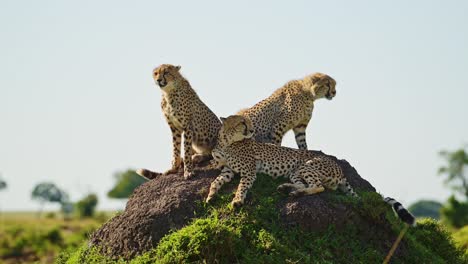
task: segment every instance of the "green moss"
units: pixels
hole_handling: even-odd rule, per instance
[[[410,243],[419,248],[428,255],[434,255],[440,262],[438,263],[468,263],[468,255],[461,247],[456,247],[452,237],[448,230],[436,220],[428,218],[418,220],[418,223],[416,227],[411,229],[409,237]],[[414,259],[417,260],[424,260],[421,258],[416,258],[417,254]]]
[[[287,197],[277,192],[276,187],[285,180],[272,180],[268,176],[260,175],[250,193],[249,202],[236,212],[228,205],[233,196],[232,192],[221,191],[212,205],[200,203],[196,219],[182,229],[175,230],[163,238],[155,249],[133,259],[130,263],[215,263],[254,263],[381,263],[397,236],[403,225],[394,215],[389,206],[384,203],[379,194],[373,193],[359,192],[361,199],[350,198],[337,192],[326,193],[326,198],[338,203],[345,203],[353,207],[358,215],[371,223],[373,227],[352,225],[338,230],[332,226],[320,232],[305,232],[296,228],[285,228],[281,223],[276,205],[278,201]],[[460,249],[457,249],[447,233],[438,222],[424,220],[415,228],[411,228],[403,240],[403,254],[397,255],[392,259],[392,263],[463,263],[467,258]],[[98,254],[96,250],[82,247],[79,251],[63,257],[59,263],[118,263],[123,261],[112,261]],[[237,186],[237,182],[230,183],[231,187]],[[383,237],[387,237],[387,241],[382,242]],[[223,190],[229,189],[227,185]],[[370,232],[367,228],[373,228]]]
[[[173,234],[162,239],[155,252],[155,257],[163,263],[182,263],[191,262],[199,260],[205,260],[209,263],[214,263],[216,259],[225,260],[231,262],[235,261],[236,253],[236,248],[244,246],[239,229],[228,224],[216,218],[198,219],[181,231]]]
[[[100,254],[97,248],[89,248],[87,243],[83,243],[83,245],[79,248],[73,252],[69,250],[63,251],[59,255],[55,260],[55,264],[80,264],[84,263],[95,264],[118,264],[129,263],[123,260],[113,260],[107,257]]]

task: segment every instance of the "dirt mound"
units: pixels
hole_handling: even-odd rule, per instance
[[[113,218],[92,234],[89,240],[90,244],[98,246],[102,252],[111,257],[129,259],[138,254],[155,247],[159,240],[172,229],[178,229],[184,226],[189,220],[193,218],[196,210],[196,202],[201,200],[206,194],[210,184],[220,172],[218,171],[209,171],[204,173],[200,173],[191,180],[184,180],[182,173],[179,176],[174,174],[162,176],[158,178],[147,182],[138,187],[134,192],[130,198],[123,213]]]
[[[147,182],[136,189],[130,198],[123,213],[111,219],[90,236],[90,245],[99,247],[102,253],[110,257],[129,259],[155,247],[161,238],[172,229],[180,229],[196,216],[197,203],[201,203],[207,194],[210,184],[219,173],[219,171],[210,171],[202,173],[198,173],[192,180],[184,180],[182,174],[162,176]],[[353,215],[352,208],[328,201],[325,194],[311,196],[298,198],[288,198],[282,201],[277,205],[285,225],[298,225],[308,230],[316,230],[323,229],[332,224],[339,226],[349,224],[349,217]],[[367,181],[361,178],[353,167],[343,160],[338,160],[350,184],[356,189],[371,191],[376,191]],[[230,191],[227,187],[222,191]]]

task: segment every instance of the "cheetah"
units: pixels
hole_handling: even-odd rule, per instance
[[[306,136],[306,130],[312,115],[315,100],[322,98],[326,98],[331,101],[336,94],[336,81],[331,77],[322,73],[315,73],[298,80],[293,80],[287,83],[282,87],[276,90],[272,95],[256,104],[252,108],[243,109],[237,113],[251,119],[255,128],[255,140],[259,142],[270,143],[281,145],[282,139],[285,133],[292,129],[295,135],[296,142],[299,149],[307,149]]]
[[[168,64],[163,64],[153,70],[153,77],[156,84],[161,88],[162,94],[161,108],[172,133],[172,141],[173,145],[172,158],[172,167],[164,174],[175,173],[184,166],[184,178],[188,180],[193,174],[194,163],[208,158],[217,142],[217,138],[221,123],[217,116],[203,103],[191,86],[187,79],[182,76],[180,72],[181,67]],[[151,179],[161,174],[144,169],[140,169],[136,172],[144,177]],[[181,149],[181,139],[183,133],[184,139],[184,157],[182,162],[180,155]]]
[[[219,165],[223,167],[221,173],[212,183],[206,200],[207,204],[223,185],[233,179],[235,173],[239,173],[241,177],[235,196],[231,203],[233,207],[240,207],[244,202],[247,192],[252,186],[256,178],[256,173],[268,174],[274,178],[281,176],[288,177],[291,182],[282,184],[278,187],[278,191],[288,192],[290,196],[297,196],[310,195],[322,192],[326,189],[334,190],[338,189],[354,197],[358,196],[346,179],[340,165],[333,159],[324,155],[315,154],[309,151],[278,146],[270,143],[264,143],[253,141],[254,130],[252,122],[243,116],[235,115],[226,118],[221,118],[222,124],[218,138],[218,144],[212,152],[213,157]],[[385,202],[390,203],[401,219],[409,224],[414,225],[415,219],[401,204],[391,198],[386,198]]]

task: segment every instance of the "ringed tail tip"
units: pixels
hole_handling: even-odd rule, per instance
[[[394,211],[402,221],[413,227],[416,226],[416,219],[407,209],[403,207],[403,205],[394,199],[390,197],[387,197],[383,200],[387,203],[391,205]]]

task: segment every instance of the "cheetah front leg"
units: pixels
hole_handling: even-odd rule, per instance
[[[225,165],[220,174],[211,184],[209,193],[206,199],[206,203],[209,203],[215,195],[225,183],[230,182],[234,177],[234,173],[231,169],[226,166]]]
[[[312,116],[312,112],[311,112],[302,118],[302,122],[301,120],[297,125],[293,127],[293,131],[295,135],[295,138],[298,148],[301,149],[307,150],[308,149],[306,141],[306,129],[309,123]]]
[[[283,135],[284,137],[285,132],[283,128],[280,124],[275,124],[277,125],[274,125],[272,130],[270,134],[271,139],[272,143],[278,146],[281,146]]]
[[[231,204],[234,208],[239,207],[244,204],[245,199],[248,191],[252,186],[254,182],[256,179],[256,175],[255,166],[252,168],[241,171],[241,178],[234,198],[231,203]]]
[[[307,124],[301,124],[293,128],[293,131],[295,135],[295,138],[298,148],[301,149],[307,150],[308,149],[306,141],[306,130]]]
[[[167,123],[169,124],[172,134],[172,139],[173,137],[172,143],[173,143],[172,164],[171,169],[165,172],[165,174],[169,174],[178,172],[178,170],[184,165],[180,156],[181,149],[181,142],[182,136],[181,138],[182,131],[180,130],[176,127],[170,122]]]
[[[184,178],[187,179],[191,178],[193,175],[193,171],[192,154],[193,156],[192,141],[193,135],[191,130],[187,128],[184,132]]]

